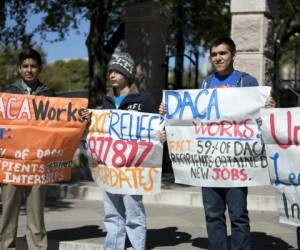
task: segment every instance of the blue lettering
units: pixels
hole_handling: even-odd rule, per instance
[[[139,138],[139,136],[137,135],[139,135],[138,131],[139,133],[140,122],[140,118],[141,117],[137,116],[136,127],[136,134],[135,132],[136,136],[136,140],[140,139]]]
[[[158,116],[151,116],[148,123],[148,139],[150,142],[151,136],[151,131],[155,130],[152,128],[153,120],[160,119],[160,117]]]
[[[271,160],[273,160],[275,175],[275,180],[274,182],[277,187],[280,183],[281,184],[288,186],[291,186],[291,184],[285,183],[280,180],[278,169],[279,167],[278,165],[279,153],[275,153],[273,157],[270,157]],[[290,175],[292,174],[289,174],[289,179],[290,183],[294,183],[291,180],[291,178],[294,178]]]
[[[154,131],[156,123],[153,121],[160,120],[160,116],[151,114],[142,114],[138,116],[130,114],[129,112],[119,113],[120,112],[111,111],[108,132],[110,135],[114,135],[118,137],[118,139],[136,141],[136,140],[147,141],[151,141],[151,131]]]
[[[200,91],[199,92],[195,99],[195,103],[197,104],[198,102],[198,100],[202,94],[202,93],[206,95],[210,94],[208,93],[210,92],[206,89],[203,89]],[[198,118],[201,119],[205,119],[206,115],[206,112],[200,113],[197,107],[197,105],[196,106],[197,111],[198,115]]]
[[[167,119],[171,119],[179,112],[181,105],[181,101],[180,94],[178,92],[172,91],[168,91],[166,92],[165,93],[165,97],[166,113],[166,117]],[[168,100],[172,97],[174,97],[176,100],[177,105],[175,111],[173,113],[169,113],[169,111],[168,109],[170,100]]]
[[[119,114],[117,112],[111,111],[110,117],[109,130],[109,134],[112,135],[112,131],[116,134],[119,139],[121,139],[121,138],[118,132],[117,133],[117,129],[114,128],[115,125],[117,125],[120,119]],[[116,120],[113,119],[116,118]]]
[[[6,130],[4,128],[0,128],[0,139],[3,139],[4,130]]]
[[[294,173],[290,173],[288,178],[290,183],[292,183],[292,185],[297,186],[300,184],[298,183],[299,184],[295,183],[294,182],[295,178],[296,180],[296,175]]]
[[[132,119],[130,119],[129,126],[129,140],[133,140],[132,137]]]
[[[183,113],[185,111],[185,107],[189,107],[193,115],[193,118],[197,118],[198,114],[197,110],[194,106],[194,104],[189,93],[190,92],[184,91],[184,93],[183,100],[181,104],[182,104],[180,108],[181,108],[180,112],[179,119],[182,119]]]
[[[213,106],[214,107],[216,115],[216,119],[220,119],[220,114],[218,104],[218,100],[217,91],[218,90],[214,89],[211,95],[210,100],[208,106],[208,111],[207,120],[210,120],[211,118],[211,114]]]
[[[141,115],[141,119],[140,124],[141,125],[139,131],[139,137],[141,141],[147,141],[142,139],[143,138],[142,133],[142,131],[147,129],[147,127],[143,127],[143,122],[144,118],[148,118],[150,116],[148,115]]]
[[[193,119],[203,119],[212,120],[212,114],[214,114],[215,119],[220,119],[220,114],[218,98],[217,89],[210,90],[211,92],[207,89],[201,89],[197,94],[194,101],[188,90],[183,92],[182,100],[179,92],[169,91],[165,92],[166,112],[166,119],[173,119],[178,114],[178,119],[182,119],[184,114],[187,110],[191,112]],[[208,103],[201,102],[200,97],[209,95],[211,93],[209,97]],[[174,110],[170,113],[169,107],[171,98],[173,98],[172,103],[174,106]]]
[[[123,131],[124,130],[127,128],[128,128],[128,127],[124,125],[124,121],[126,121],[126,118],[123,117],[128,116],[129,116],[130,125],[132,122],[131,115],[128,113],[122,113],[120,119],[121,117],[120,123],[120,127],[121,137],[124,141],[125,139],[125,137]]]

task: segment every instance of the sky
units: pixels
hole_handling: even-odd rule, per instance
[[[52,43],[48,42],[42,42],[42,47],[46,54],[47,63],[48,62],[52,62],[61,59],[69,59],[86,58],[88,57],[87,50],[85,43],[86,36],[84,34],[80,33],[81,34],[76,34],[76,32],[72,31],[66,38],[64,41]]]
[[[89,23],[85,20],[81,20],[79,26],[79,30],[70,30],[66,35],[65,39],[59,42],[55,42],[43,41],[38,34],[32,39],[39,45],[40,45],[46,54],[46,60],[48,64],[57,60],[65,60],[83,58],[87,59],[88,57],[87,49],[85,45],[85,42],[89,28]],[[40,20],[41,16],[35,15],[30,18],[28,24],[28,30],[33,29]],[[205,57],[200,57],[199,65],[201,70],[207,71],[205,63],[206,59]],[[54,40],[56,37],[55,33],[47,33],[47,40]],[[186,69],[189,68],[189,61],[185,59],[185,64],[184,66]],[[171,67],[175,65],[175,61],[174,58],[171,58],[170,63]],[[203,48],[200,48],[199,52],[203,52]]]
[[[46,59],[48,63],[54,62],[54,61],[63,59],[64,60],[71,59],[86,58],[87,60],[88,56],[87,49],[85,45],[85,42],[89,28],[89,23],[83,20],[80,23],[78,31],[72,29],[66,35],[65,40],[58,42],[50,42],[48,41],[53,40],[57,37],[55,33],[47,33],[47,41],[42,41],[39,35],[35,35],[33,39],[38,45],[40,45],[46,54]],[[41,17],[37,15],[30,17],[28,24],[28,31],[36,27],[36,23],[39,23]]]

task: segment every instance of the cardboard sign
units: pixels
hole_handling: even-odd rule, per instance
[[[64,98],[48,97],[0,93],[0,182],[3,183],[18,185],[42,185],[70,179],[73,155],[80,142],[80,140],[85,128],[86,122],[81,121],[78,113],[80,109],[87,107],[88,99],[74,98]]]

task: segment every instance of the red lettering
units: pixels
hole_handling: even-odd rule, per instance
[[[251,119],[248,119],[241,121],[238,123],[235,121],[230,121],[224,120],[220,122],[214,122],[208,123],[206,124],[201,122],[198,126],[195,121],[192,122],[194,126],[195,132],[197,134],[206,134],[210,136],[217,136],[215,135],[224,136],[234,137],[247,138],[251,138],[254,136],[254,132],[252,128],[246,123],[248,123],[252,121]]]
[[[209,123],[208,126],[208,133],[210,136],[214,136],[218,134],[219,134],[220,128],[220,127],[219,123],[215,122],[211,122],[213,123]]]
[[[191,123],[193,123],[196,135],[197,134],[205,134],[207,132],[208,126],[207,124],[203,124],[201,121],[199,125],[196,125],[198,124],[194,121]]]
[[[220,177],[220,169],[218,168],[214,168],[212,169],[215,174],[216,175],[214,175],[211,177],[215,180],[218,180]]]
[[[287,113],[287,126],[288,130],[287,134],[288,138],[288,142],[286,143],[281,143],[278,139],[276,135],[275,128],[275,122],[274,113],[271,113],[270,116],[270,124],[271,134],[273,138],[276,143],[280,147],[284,149],[286,149],[290,147],[292,143],[291,132],[291,114],[289,110]]]
[[[88,140],[88,149],[91,156],[99,164],[107,165],[107,163],[111,161],[108,159],[108,153],[112,150],[113,152],[111,160],[112,165],[117,168],[124,167],[133,167],[133,166],[137,167],[141,165],[149,154],[153,146],[153,142],[135,141],[131,141],[115,140],[111,137],[97,137],[91,136]]]
[[[236,169],[231,169],[232,180],[238,180],[239,178],[239,171]]]
[[[245,173],[245,169],[241,169],[240,172],[240,180],[242,181],[246,181],[247,179],[247,174]]]
[[[246,181],[247,179],[247,175],[245,171],[245,169],[238,169],[232,168],[234,169],[222,168],[217,168],[217,167],[212,169],[213,173],[212,178],[213,180],[217,180],[221,179],[226,181],[227,180],[238,181],[236,180]]]
[[[223,170],[222,168],[221,175],[223,179],[224,180],[228,180],[229,179],[231,175],[230,171],[226,168],[224,168]]]
[[[245,129],[243,133],[243,137],[248,138],[252,138],[254,136],[254,132],[252,128],[248,126],[248,124],[246,123],[251,122],[251,119],[246,119],[244,122]],[[250,135],[247,135],[247,132],[250,132]]]
[[[232,127],[233,126],[231,122],[229,121],[221,121],[220,126],[221,127],[220,132],[220,136],[223,136],[225,134],[231,137],[232,135],[233,134],[229,131]]]
[[[298,136],[298,131],[300,130],[300,126],[295,126],[294,129],[294,141],[295,145],[299,146],[297,145],[299,145]]]

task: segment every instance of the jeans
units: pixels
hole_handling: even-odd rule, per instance
[[[227,204],[231,225],[231,250],[251,250],[250,229],[247,207],[247,195],[248,191],[247,187],[231,188],[215,188],[203,187],[202,190],[203,201],[205,213],[209,245],[209,250],[227,250],[227,238],[226,219],[225,215],[226,205]]]
[[[296,229],[297,243],[298,250],[300,250],[300,227],[297,227]]]
[[[144,250],[146,241],[146,228],[145,211],[141,195],[128,195],[114,194],[104,191],[103,194],[105,218],[104,217],[104,222],[107,232],[104,247],[105,250],[124,250],[126,237],[126,232],[131,244],[133,249],[138,250]]]

